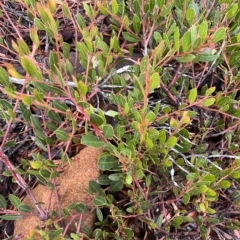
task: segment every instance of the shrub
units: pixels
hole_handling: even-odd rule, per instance
[[[13,149],[20,143],[9,138],[10,129],[15,124],[23,124],[32,134],[34,149],[38,149],[38,154],[32,153],[32,161],[26,158],[21,158],[21,167],[15,168],[5,159],[13,178],[19,186],[29,176],[35,176],[41,183],[51,187],[53,178],[57,175],[56,165],[52,160],[52,150],[61,147],[60,155],[63,163],[68,159],[67,152],[75,145],[82,145],[104,148],[105,152],[100,156],[98,164],[103,173],[96,182],[89,182],[89,192],[93,194],[93,203],[96,208],[98,220],[92,237],[96,239],[131,239],[155,237],[169,239],[186,239],[185,232],[195,237],[205,239],[221,235],[223,231],[232,235],[239,227],[239,219],[231,212],[226,211],[227,206],[233,209],[238,207],[238,184],[240,163],[239,144],[239,84],[238,63],[240,35],[239,30],[239,7],[237,1],[166,1],[122,1],[112,0],[78,4],[76,14],[71,3],[50,1],[17,1],[31,20],[30,36],[29,43],[19,35],[12,43],[12,50],[17,54],[20,64],[24,70],[24,76],[20,76],[12,65],[6,63],[0,70],[1,91],[11,100],[1,99],[1,117],[7,124],[6,130],[1,132],[3,150]],[[66,30],[60,31],[62,25],[61,20],[72,24],[75,36],[74,44],[66,43]],[[44,50],[45,62],[37,62],[36,57],[38,50]],[[76,59],[69,57],[73,45],[76,52]],[[1,195],[2,209],[6,207],[5,198]],[[81,233],[72,233],[72,239],[78,239]],[[20,199],[15,196],[9,199],[12,204]],[[2,215],[1,219],[10,219],[9,215]],[[44,152],[48,153],[49,159],[43,156]],[[1,213],[9,213],[5,209]]]

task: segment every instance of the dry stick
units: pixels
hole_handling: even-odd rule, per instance
[[[172,103],[173,104],[177,107],[179,106],[179,105],[176,100],[175,98],[167,88],[163,82],[161,81],[160,80],[160,85],[162,89],[167,95]]]
[[[4,7],[2,3],[0,2],[1,9],[2,9],[9,22],[12,26],[15,31],[20,39],[22,40],[22,37],[18,29],[14,24],[10,18]]]
[[[3,152],[2,148],[0,148],[0,161],[2,161],[7,167],[11,173],[14,178],[16,182],[27,194],[32,200],[32,201],[36,207],[37,211],[38,210],[41,220],[46,220],[47,218],[47,216],[43,210],[40,205],[38,205],[36,200],[34,196],[23,178],[22,179],[21,175],[15,172],[15,168],[11,163],[8,158]]]
[[[100,81],[97,86],[98,88],[102,88],[111,78],[113,76],[117,74],[121,74],[125,72],[133,72],[133,70],[129,69],[133,66],[129,65],[127,65],[123,67],[119,69],[118,69],[113,72],[109,74]],[[9,77],[9,81],[12,83],[23,85],[25,81],[25,79],[18,79],[13,77]],[[68,82],[64,82],[70,87],[76,87],[76,83],[71,81],[66,81]],[[45,79],[46,83],[50,83],[48,79]]]
[[[80,215],[78,214],[74,214],[76,215],[72,215],[71,218],[67,224],[62,235],[63,235],[63,237],[66,235],[68,230],[70,226],[74,220],[75,219]]]
[[[205,17],[205,19],[207,19],[209,14],[210,14],[214,6],[216,1],[214,0],[213,0],[211,5],[207,11]]]

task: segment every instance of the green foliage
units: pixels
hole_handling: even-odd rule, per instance
[[[40,29],[46,34],[55,50],[49,53],[47,67],[43,69],[33,61],[32,50],[23,39],[18,39],[11,44],[28,79],[24,85],[25,91],[20,92],[9,80],[6,70],[0,68],[1,91],[18,104],[24,124],[33,130],[35,143],[40,152],[48,151],[58,144],[67,149],[73,143],[104,149],[104,153],[99,157],[98,166],[103,172],[98,181],[89,183],[89,192],[94,196],[92,201],[97,213],[96,228],[91,236],[95,239],[134,239],[136,233],[127,220],[135,218],[140,227],[156,233],[158,228],[163,229],[167,236],[171,236],[171,229],[180,230],[184,224],[195,222],[202,239],[207,239],[209,227],[224,224],[231,230],[238,225],[229,219],[216,218],[216,205],[220,198],[220,194],[231,187],[232,183],[239,184],[239,172],[240,164],[239,139],[240,135],[239,124],[239,84],[239,7],[236,1],[219,1],[207,13],[202,2],[188,1],[140,0],[122,1],[99,1],[94,6],[86,2],[83,3],[84,15],[77,13],[74,17],[67,3],[62,4],[62,10],[65,17],[74,21],[82,38],[74,44],[79,58],[75,61],[82,66],[82,71],[75,76],[73,62],[69,59],[70,45],[59,38],[59,21],[55,19],[56,8],[55,1],[48,1],[48,5],[35,1],[23,1],[34,18],[34,26],[30,30],[30,37],[34,46],[34,51],[41,48],[38,34]],[[53,188],[52,180],[59,175],[56,164],[51,159],[47,159],[41,154],[32,154],[33,160],[22,159],[22,166],[17,172],[22,176],[34,176],[44,185]],[[6,99],[0,99],[0,118],[7,122],[18,122],[15,109]],[[157,217],[150,214],[155,204],[152,198],[165,199],[163,204],[167,204],[169,194],[174,205],[168,209],[169,219],[160,212]],[[54,230],[40,230],[32,233],[29,239],[34,239],[39,233],[42,239],[63,239],[63,229],[56,225]],[[100,12],[109,18],[111,32],[108,43],[101,32],[98,25],[93,24]],[[137,45],[141,46],[143,54],[137,61],[131,61],[122,68],[117,68],[118,57],[133,58]],[[81,203],[73,203],[62,210],[66,217],[74,212],[85,213],[88,207]],[[18,211],[28,213],[32,211],[30,207],[22,204],[20,199],[14,195],[9,195],[9,201]],[[7,200],[0,194],[0,209],[6,214]],[[222,145],[217,143],[216,148],[212,148],[215,137],[222,136],[223,149],[218,148]],[[3,145],[5,149],[16,146],[15,140],[4,141]],[[4,214],[0,218],[7,220],[16,219],[20,215]],[[29,107],[35,105],[42,118],[32,114]],[[71,233],[69,239],[80,239],[82,233]],[[196,217],[189,216],[186,210],[190,205]],[[60,155],[63,162],[67,157],[65,151]],[[113,109],[104,109],[101,105],[110,105]],[[123,204],[118,204],[118,196],[122,196]],[[210,7],[209,1],[203,2]]]

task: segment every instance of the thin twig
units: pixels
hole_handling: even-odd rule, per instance
[[[0,161],[1,161],[6,165],[8,169],[11,173],[17,184],[25,191],[32,201],[34,205],[35,205],[38,212],[42,220],[46,220],[47,219],[47,215],[46,214],[42,208],[38,203],[35,198],[28,186],[27,184],[20,174],[17,173],[17,171],[15,171],[15,168],[11,163],[8,158],[3,152],[2,148],[0,148]]]

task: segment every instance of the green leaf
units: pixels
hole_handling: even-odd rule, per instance
[[[135,33],[138,34],[140,32],[141,28],[141,21],[137,15],[135,14],[134,13],[133,20],[133,28]]]
[[[57,138],[62,141],[66,141],[69,140],[69,136],[65,130],[63,129],[58,129],[55,131],[53,132],[55,133]]]
[[[207,21],[204,21],[200,24],[199,29],[199,36],[201,37],[202,41],[203,43],[206,38],[208,33],[208,25]]]
[[[161,227],[162,225],[162,223],[164,215],[162,214],[161,213],[158,217],[158,218],[156,222],[157,227]]]
[[[93,19],[93,13],[91,5],[85,2],[83,2],[83,6],[87,16],[90,18],[88,19]]]
[[[106,16],[109,15],[110,12],[107,6],[106,8],[105,5],[100,3],[101,2],[97,1],[97,5],[101,13]]]
[[[156,118],[156,115],[151,111],[150,112],[149,111],[145,117],[145,119],[148,123],[152,123]]]
[[[155,90],[153,89],[159,88],[160,84],[160,76],[158,72],[155,72],[151,75],[150,80],[150,90]]]
[[[116,192],[120,191],[121,189],[122,191],[123,186],[123,182],[121,181],[113,181],[110,183],[109,190],[109,191]]]
[[[35,169],[40,169],[42,167],[42,163],[38,161],[30,161],[29,163],[32,168]]]
[[[122,35],[125,40],[129,42],[134,42],[132,43],[136,42],[139,42],[141,39],[134,35],[128,32],[122,32]]]
[[[117,173],[113,173],[115,174],[111,174],[107,177],[112,181],[120,181],[121,179],[120,175]]]
[[[6,209],[7,205],[6,199],[5,199],[3,195],[0,194],[0,208],[5,209]]]
[[[0,67],[0,82],[3,86],[8,87],[10,86],[9,76],[8,75],[4,68]]]
[[[128,185],[130,185],[131,184],[133,180],[131,175],[129,174],[127,174],[125,180]]]
[[[189,32],[185,32],[182,38],[182,43],[183,53],[186,53],[191,47],[191,32],[187,31]]]
[[[107,56],[109,53],[109,47],[100,37],[96,37],[96,42],[95,44],[97,48],[101,49],[103,55],[107,57]],[[95,58],[95,59],[99,61],[97,62],[96,60],[96,65],[98,64],[98,68],[100,68],[100,63],[99,59]],[[92,43],[90,40],[89,44],[92,48]]]
[[[25,70],[30,76],[39,80],[43,80],[41,72],[38,69],[32,60],[33,59],[31,59],[26,56],[20,56],[20,61],[22,66]]]
[[[103,235],[103,231],[101,229],[97,228],[96,228],[93,233],[92,236],[93,234],[94,239],[101,239],[101,238]]]
[[[201,101],[202,106],[208,107],[212,105],[213,103],[214,105],[215,99],[216,98],[209,98],[207,99],[202,102]]]
[[[91,113],[90,115],[90,119],[91,123],[97,126],[99,126],[103,124],[104,122],[104,120],[98,115],[94,113]]]
[[[185,63],[193,61],[193,60],[195,57],[196,56],[192,54],[188,54],[182,57],[175,57],[176,60],[182,63]]]
[[[79,43],[81,42],[77,42],[76,45],[77,49],[79,53],[79,57],[81,60],[81,65],[85,68],[87,68],[87,63],[88,65],[86,58],[87,60],[88,49],[85,43],[83,42]]]
[[[44,83],[36,82],[34,83],[35,87],[36,88],[41,92],[45,94],[50,93],[51,93],[52,96],[57,95],[62,96],[66,96],[65,92],[60,88],[55,86],[51,86],[51,85]]]
[[[41,169],[39,172],[42,177],[46,179],[50,178],[51,174],[51,172],[46,169]]]
[[[236,179],[240,178],[240,171],[235,172],[231,173],[231,178],[232,176],[235,180]]]
[[[36,26],[38,30],[45,30],[44,24],[37,18],[34,18],[34,26]]]
[[[10,148],[15,146],[16,145],[16,141],[14,140],[10,140],[4,144],[4,149]]]
[[[171,46],[169,38],[166,33],[163,33],[163,38],[165,46],[170,50],[172,49],[172,46]]]
[[[226,17],[228,19],[232,18],[237,12],[238,8],[238,3],[234,3],[236,4],[233,4],[227,12]]]
[[[40,92],[36,89],[34,89],[33,93],[35,100],[41,103],[42,102],[43,104],[44,100],[43,101],[44,98],[44,94]]]
[[[231,103],[231,98],[228,96],[220,96],[222,97],[218,99],[217,103],[216,103],[218,107],[223,107],[230,103]]]
[[[218,55],[214,55],[210,53],[202,53],[198,54],[194,60],[194,62],[210,62],[215,60],[219,57]]]
[[[213,182],[215,180],[215,176],[212,174],[207,174],[204,176],[203,177],[201,181],[204,182]]]
[[[153,141],[158,140],[159,136],[159,133],[157,129],[153,128],[148,130],[149,138],[151,138]]]
[[[52,71],[53,71],[53,73],[57,74],[57,68],[59,64],[58,65],[59,60],[58,62],[58,56],[56,52],[50,51],[49,56],[49,66]]]
[[[19,39],[17,39],[18,49],[15,50],[20,54],[24,54],[29,55],[30,53],[30,51],[28,45],[23,40]],[[13,46],[16,46],[14,43]]]
[[[183,222],[183,218],[180,216],[176,216],[178,217],[174,217],[174,219],[172,221],[173,226],[175,226],[177,228],[181,227],[180,226]]]
[[[180,44],[180,38],[179,27],[176,27],[174,33],[174,46],[176,51],[179,52]]]
[[[110,140],[113,138],[114,132],[113,127],[109,124],[105,125],[103,127],[103,133],[104,137]]]
[[[31,212],[32,211],[31,207],[27,206],[29,205],[22,204],[18,206],[17,209],[21,212]]]
[[[89,180],[89,190],[93,193],[99,193],[100,189],[100,188],[99,184],[95,181],[91,180],[90,182]]]
[[[166,140],[166,133],[164,129],[163,129],[159,131],[159,143],[161,147],[165,142]]]
[[[16,220],[22,218],[22,216],[20,215],[2,215],[1,217],[0,215],[0,219],[6,220],[9,221]]]
[[[117,159],[113,156],[107,154],[103,154],[102,157],[101,155],[98,161],[98,166],[100,169],[100,170],[104,171],[109,170],[117,166],[118,164],[118,163]]]
[[[67,6],[67,4],[63,3],[62,5],[62,9],[63,13],[66,18],[70,19],[71,17],[69,10]]]
[[[48,234],[49,239],[59,240],[63,240],[64,238],[62,236],[63,230],[62,226],[61,228],[56,229],[58,230],[53,230],[49,231],[49,236]],[[64,212],[65,216],[69,216],[70,215],[69,211],[65,208],[63,208],[63,214]],[[47,221],[46,223],[46,227],[48,227]],[[75,238],[75,240],[77,240],[77,238]],[[52,222],[53,221],[49,222],[52,223]],[[72,238],[74,239],[74,237]]]
[[[145,174],[142,169],[138,169],[135,171],[136,179],[139,180],[144,179],[142,178],[146,175]],[[148,148],[147,144],[146,145]]]
[[[215,191],[209,188],[208,188],[206,192],[206,195],[213,197],[215,197],[217,194]]]
[[[220,187],[223,188],[230,188],[231,186],[231,182],[230,182],[227,180],[222,180],[219,184]]]
[[[66,112],[68,108],[68,106],[63,102],[57,101],[59,100],[54,100],[53,102],[53,106],[59,110],[63,112]]]
[[[97,207],[102,206],[104,206],[106,203],[106,199],[104,197],[100,196],[96,196],[93,200],[93,205]]]
[[[188,193],[184,193],[183,196],[182,200],[185,205],[187,205],[189,203],[190,199],[190,195]]]
[[[145,201],[144,200],[141,204],[141,209],[145,212],[150,208],[151,204],[149,200]]]
[[[84,96],[86,96],[87,92],[88,92],[88,88],[86,84],[84,82],[80,81],[77,83],[77,88],[80,94]]]
[[[37,48],[38,48],[40,43],[39,38],[37,33],[37,29],[35,28],[31,28],[30,31],[30,37],[36,47]]]
[[[25,103],[23,104],[28,106],[32,104],[32,101],[30,97],[25,95],[23,96],[22,97],[22,102]]]
[[[150,149],[153,148],[154,145],[152,140],[148,137],[148,134],[145,134],[145,139],[144,139],[146,147],[148,148],[146,149]]]
[[[215,218],[209,218],[208,216],[208,219],[206,219],[207,222],[211,224],[211,223],[216,224],[217,224],[221,221],[219,219]]]
[[[168,2],[165,1],[165,5],[164,6],[162,11],[161,9],[161,16],[163,17],[167,17],[167,16],[170,12],[172,8],[175,3],[176,2],[174,2],[167,4],[166,3]]]
[[[51,122],[47,122],[46,124],[47,128],[53,132],[56,130],[57,130],[58,126],[57,128],[57,125]]]
[[[201,41],[202,41],[200,37],[196,38],[196,39],[193,43],[192,49],[196,51],[196,49],[197,51],[200,45],[201,45]]]
[[[198,89],[194,88],[190,90],[189,94],[188,99],[191,105],[196,99],[197,95],[197,90]]]
[[[1,110],[3,107],[3,110],[8,110],[9,109],[13,110],[13,108],[12,104],[8,101],[4,99],[0,99],[0,104]]]
[[[198,177],[196,173],[191,173],[186,176],[188,177],[186,177],[188,181],[195,181]]]
[[[200,234],[202,235],[206,235],[207,234],[207,230],[204,226],[200,226]]]
[[[214,33],[212,37],[212,41],[214,44],[226,38],[226,28],[222,27],[220,28]]]
[[[212,87],[208,89],[207,89],[205,93],[205,96],[209,96],[210,95],[214,92],[215,92],[216,88],[217,87]]]
[[[103,220],[103,214],[101,210],[97,207],[96,210],[97,217],[100,222],[104,221]],[[95,237],[95,239],[96,239],[96,238]]]
[[[50,110],[47,112],[47,116],[50,117],[48,118],[55,122],[60,123],[62,122],[62,120],[58,113],[55,112],[57,111]]]
[[[112,3],[112,7],[111,5],[112,11],[112,12],[115,16],[118,12],[118,7],[119,9],[118,5],[117,0],[113,0],[111,1]]]
[[[210,144],[205,143],[207,144],[200,144],[195,147],[194,152],[196,154],[201,154],[205,153],[209,145]]]
[[[12,194],[10,194],[9,197],[9,199],[11,203],[12,204],[16,207],[19,207],[17,206],[21,205],[21,200],[16,196]]]
[[[104,185],[105,186],[110,184],[111,182],[111,181],[108,177],[108,175],[104,174],[103,174],[98,178],[98,182],[100,185]]]
[[[106,144],[103,140],[91,134],[86,134],[88,135],[84,135],[81,140],[81,143],[87,146],[89,146],[99,148],[104,147]]]
[[[82,28],[86,27],[86,23],[85,20],[81,14],[77,13],[75,16],[77,23],[79,27],[84,27]]]
[[[37,138],[39,137],[37,133],[36,136],[37,136],[35,140],[35,144],[40,148],[45,151],[48,151],[45,145],[46,144],[42,144],[44,143],[40,140],[42,139]]]
[[[140,66],[140,70],[143,74],[145,72],[148,67],[149,61],[149,56],[147,55],[148,56],[144,56],[141,61]]]
[[[50,179],[51,180],[57,177],[59,177],[59,172],[56,170],[55,170],[51,172],[49,180]]]
[[[215,214],[216,212],[214,209],[210,208],[206,208],[206,213],[211,214]]]
[[[73,210],[75,209],[77,203],[74,202],[74,203],[69,204],[67,207],[68,209]]]
[[[167,148],[172,148],[176,145],[178,140],[177,137],[173,136],[171,136],[166,142],[166,144],[165,144]]]
[[[202,181],[202,182],[197,183],[201,185],[197,188],[197,192],[200,193],[206,193],[206,192],[208,189],[209,188],[205,185],[206,181]]]
[[[87,212],[88,209],[86,205],[82,203],[77,203],[75,207],[75,210],[79,213],[83,213]]]
[[[153,34],[154,40],[158,43],[163,42],[164,43],[163,39],[161,35],[158,31],[155,31]]]
[[[188,8],[186,14],[186,20],[187,20],[189,24],[191,24],[195,15],[195,12],[193,8]]]
[[[156,1],[159,8],[162,9],[165,3],[165,0],[158,0]]]

